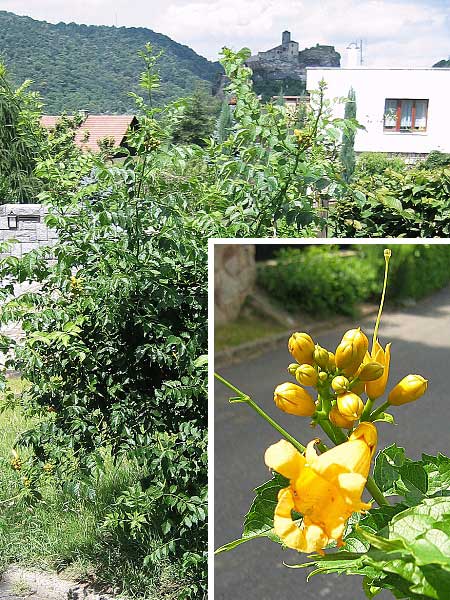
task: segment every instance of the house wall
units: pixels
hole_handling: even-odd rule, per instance
[[[448,90],[450,90],[450,69],[369,69],[360,67],[336,69],[307,68],[307,91],[318,90],[320,80],[324,79],[327,84],[326,98],[347,97],[350,86],[356,91],[357,119],[367,129],[358,131],[355,142],[355,152],[374,152],[397,153],[414,156],[427,154],[434,149],[450,153],[450,124],[448,102]],[[423,132],[383,132],[383,118],[386,98],[409,99],[429,99],[427,130]],[[336,117],[344,117],[344,103],[335,105],[334,112]]]
[[[41,246],[48,246],[54,244],[57,239],[57,234],[44,223],[44,218],[48,211],[45,206],[38,204],[4,204],[0,206],[0,242],[12,239],[17,240],[16,244],[12,245],[8,254],[14,256],[21,257],[27,252]],[[17,219],[17,229],[10,228],[8,221],[8,217]]]

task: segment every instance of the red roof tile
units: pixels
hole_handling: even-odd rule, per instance
[[[106,138],[112,138],[114,141],[114,147],[119,147],[122,143],[129,128],[135,119],[134,115],[88,115],[86,119],[77,130],[74,141],[76,145],[85,151],[99,152],[99,142]],[[54,127],[59,117],[55,116],[42,116],[41,121],[42,126],[49,128]]]

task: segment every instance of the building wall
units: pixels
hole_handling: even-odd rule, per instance
[[[5,204],[0,206],[0,242],[7,240],[17,240],[17,243],[12,245],[8,254],[19,257],[33,249],[54,244],[57,239],[57,234],[44,223],[44,218],[48,211],[42,204]],[[17,228],[11,227],[16,224]]]
[[[256,278],[255,245],[235,244],[215,244],[214,249],[214,316],[216,326],[236,319],[246,298],[253,290]]]
[[[307,91],[318,89],[319,81],[324,79],[327,84],[326,97],[330,99],[347,96],[349,90],[352,86],[356,93],[357,119],[367,130],[357,132],[355,143],[355,152],[380,152],[422,155],[434,150],[450,153],[450,120],[448,116],[448,90],[450,90],[450,69],[371,69],[361,68],[332,69],[307,68]],[[383,132],[383,118],[386,98],[409,99],[429,99],[427,129],[423,132]],[[335,115],[341,118],[344,114],[344,103],[334,107]]]

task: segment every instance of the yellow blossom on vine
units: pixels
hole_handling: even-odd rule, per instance
[[[371,505],[360,500],[366,482],[377,441],[377,432],[374,424],[365,422],[360,424],[345,442],[318,456],[313,445],[319,440],[314,440],[309,443],[303,456],[285,439],[267,448],[264,462],[273,470],[288,478],[290,482],[289,486],[280,490],[274,516],[274,530],[286,546],[302,552],[321,552],[330,541],[334,540],[341,546],[346,522],[352,513],[370,509]],[[302,516],[294,521],[292,511]]]
[[[390,353],[391,343],[387,344],[384,350],[376,338],[374,341],[374,345],[370,354],[370,360],[374,361],[380,364],[384,367],[382,375],[379,378],[372,381],[367,381],[365,388],[368,397],[374,400],[380,397],[384,394],[388,380],[390,363]]]

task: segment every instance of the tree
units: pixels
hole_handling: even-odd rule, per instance
[[[356,135],[355,129],[349,129],[343,132],[340,156],[343,169],[343,178],[348,184],[352,178],[354,172],[356,161],[354,149],[355,133]],[[356,97],[353,88],[350,88],[348,95],[348,100],[345,107],[345,120],[356,119]]]
[[[205,146],[205,140],[211,136],[214,130],[214,126],[217,113],[217,101],[213,99],[208,91],[203,87],[199,85],[196,89],[192,97],[187,99],[184,114],[174,131],[173,138],[174,143],[183,144],[195,144],[199,146]]]
[[[11,85],[5,66],[0,62],[0,202],[32,202],[40,190],[41,185],[34,172],[36,165],[40,158],[42,147],[46,134],[40,125],[41,107],[39,96],[35,93],[28,91],[31,81],[25,81],[19,88],[15,89]]]
[[[232,110],[231,110],[228,98],[224,98],[216,127],[216,138],[219,143],[224,142],[228,137],[230,133],[233,121],[232,118]]]

